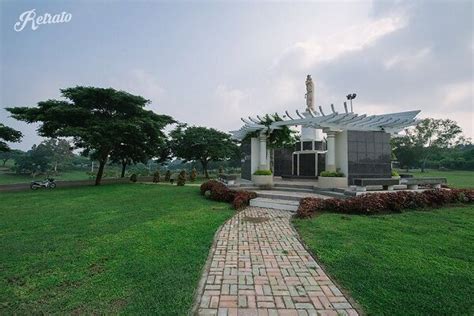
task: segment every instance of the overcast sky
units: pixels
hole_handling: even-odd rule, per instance
[[[288,110],[305,109],[305,76],[311,74],[316,86],[316,105],[328,109],[332,102],[340,111],[346,94],[355,91],[354,112],[376,114],[421,109],[420,117],[450,118],[458,122],[468,137],[474,137],[473,1],[369,1],[273,3],[269,2],[208,2],[56,1],[1,1],[1,35],[0,122],[20,130],[25,134],[21,144],[12,144],[12,148],[27,149],[42,140],[35,133],[37,127],[12,120],[3,108],[11,106],[34,106],[39,101],[59,97],[59,89],[78,85],[111,87],[142,95],[152,101],[151,109],[192,125],[204,125],[227,131],[240,128],[240,117]],[[29,23],[20,33],[13,29],[22,12],[32,9],[39,15],[67,12],[73,16],[69,23],[40,25],[34,32]]]

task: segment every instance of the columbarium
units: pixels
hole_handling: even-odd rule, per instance
[[[376,115],[358,114],[349,109],[344,101],[341,113],[331,103],[330,110],[325,113],[322,106],[316,107],[315,88],[312,78],[308,75],[305,82],[306,90],[306,106],[304,111],[297,110],[292,115],[286,110],[281,120],[266,124],[259,116],[255,117],[242,118],[244,125],[238,130],[231,132],[234,139],[242,141],[243,160],[241,178],[251,180],[254,173],[258,170],[266,170],[270,169],[275,177],[303,179],[314,181],[316,186],[327,187],[346,187],[353,184],[355,178],[391,178],[391,152],[390,141],[391,135],[396,135],[405,128],[416,124],[419,110]],[[267,140],[273,131],[282,128],[282,126],[301,126],[301,131],[298,141],[293,148],[267,148]],[[322,171],[337,172],[339,177],[331,179],[320,177]]]

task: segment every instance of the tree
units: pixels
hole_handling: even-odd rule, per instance
[[[10,150],[10,147],[5,143],[8,142],[18,142],[20,141],[22,137],[22,133],[14,129],[4,125],[0,123],[0,152],[6,152]]]
[[[15,168],[17,173],[28,173],[34,176],[40,173],[46,172],[50,169],[51,165],[52,158],[52,154],[49,148],[45,145],[41,143],[41,144],[32,146],[31,150],[28,151],[23,155],[18,156],[15,161]]]
[[[210,161],[222,161],[230,158],[235,154],[237,145],[230,139],[230,135],[211,128],[191,126],[193,127],[187,127],[185,124],[178,125],[170,134],[173,154],[178,158],[184,159],[184,162],[191,161],[197,161],[201,163],[206,178],[209,178],[208,169],[208,165]]]
[[[53,171],[57,173],[58,167],[63,167],[74,158],[74,154],[72,151],[72,146],[67,140],[63,139],[54,139],[52,138],[42,142],[41,145],[45,146],[49,153]]]
[[[420,121],[415,127],[406,129],[403,137],[395,138],[392,143],[394,147],[394,153],[403,166],[408,167],[416,163],[420,165],[422,173],[424,171],[426,162],[430,156],[437,154],[441,150],[445,150],[462,144],[467,141],[462,135],[462,130],[454,121],[447,119],[439,119],[427,118]]]
[[[14,118],[30,123],[41,122],[38,132],[40,136],[51,137],[71,137],[75,148],[81,149],[83,155],[89,155],[94,159],[98,160],[99,164],[95,184],[100,185],[105,166],[111,153],[126,141],[130,141],[128,135],[135,133],[141,133],[142,129],[158,130],[168,122],[172,121],[171,117],[159,114],[143,109],[150,101],[140,96],[133,95],[126,92],[108,88],[85,87],[79,86],[73,88],[61,89],[61,96],[67,100],[49,100],[39,102],[36,107],[21,107],[7,108]]]
[[[0,151],[0,161],[1,159],[4,167],[9,159],[14,160],[18,157],[24,154],[24,152],[20,150],[11,150],[11,149],[8,151]]]

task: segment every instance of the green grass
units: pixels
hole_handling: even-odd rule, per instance
[[[234,213],[227,204],[214,202],[202,198],[197,187],[185,187],[138,184],[132,184],[8,193],[0,193],[0,314],[60,314],[69,313],[92,314],[107,314],[121,312],[136,314],[185,315],[192,305],[194,291],[197,285],[215,233],[218,227]]]
[[[307,220],[295,220],[294,222],[303,240],[324,265],[329,273],[360,303],[367,314],[372,315],[474,315],[474,211],[472,205],[439,209],[425,212],[421,211],[379,216],[353,216],[333,214],[326,214]]]
[[[12,172],[0,170],[0,184],[7,184],[24,183],[29,182],[35,179],[41,180],[47,177],[43,175],[35,178],[29,175],[19,174]],[[52,177],[57,180],[85,180],[90,179],[89,175],[86,172],[77,170],[69,171],[62,172],[57,175],[53,175]]]
[[[474,171],[464,171],[454,170],[448,171],[430,170],[426,170],[423,174],[421,171],[417,171],[411,170],[409,173],[414,175],[416,177],[443,177],[447,178],[448,185],[455,188],[474,188]],[[397,172],[402,173],[407,173],[406,170],[397,170]]]

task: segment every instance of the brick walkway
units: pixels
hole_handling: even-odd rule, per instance
[[[212,250],[212,256],[209,269],[203,275],[197,306],[196,315],[357,315],[357,312],[300,243],[295,232],[290,223],[290,213],[286,211],[250,207],[236,215],[222,227],[217,236],[217,240]]]

